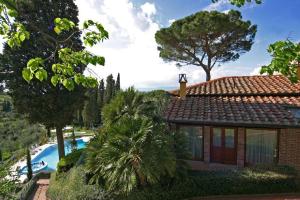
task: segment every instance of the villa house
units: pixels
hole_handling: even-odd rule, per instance
[[[204,168],[209,169],[213,167],[219,168],[230,167],[241,167],[259,164],[273,164],[271,163],[293,166],[300,171],[300,83],[296,84],[292,84],[288,79],[280,75],[274,76],[245,76],[225,77],[186,87],[187,82],[185,74],[180,74],[180,89],[169,92],[172,95],[171,100],[165,113],[165,117],[170,126],[182,131],[189,137],[189,148],[193,161],[190,161],[192,168]]]

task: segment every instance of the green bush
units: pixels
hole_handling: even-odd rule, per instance
[[[113,198],[107,193],[97,185],[89,185],[85,184],[85,177],[84,168],[81,166],[72,168],[69,172],[60,174],[58,178],[54,172],[51,176],[49,188],[47,192],[47,198],[55,200],[113,200]]]
[[[77,162],[79,159],[84,149],[78,149],[80,150],[76,150],[66,156],[59,161],[57,165],[57,171],[58,175],[60,173],[69,171]]]
[[[160,199],[169,200],[183,199],[195,197],[214,195],[224,195],[247,194],[281,193],[296,192],[300,190],[296,178],[297,174],[295,170],[289,167],[280,166],[276,167],[272,166],[262,166],[264,167],[247,168],[242,170],[217,172],[190,172],[188,178],[183,180],[178,179],[168,184],[164,183],[164,185],[160,184],[156,185],[140,190],[133,191],[128,197],[122,198],[128,200],[153,200]]]

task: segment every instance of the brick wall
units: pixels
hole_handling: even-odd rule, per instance
[[[204,162],[209,163],[210,161],[210,126],[204,126],[203,130],[204,136]]]
[[[298,170],[300,170],[300,129],[282,129],[280,130],[279,139],[279,161],[278,159],[279,164],[284,165],[288,165],[294,167]]]
[[[237,143],[237,165],[239,168],[243,168],[245,165],[245,128],[238,128],[237,139],[238,140]]]

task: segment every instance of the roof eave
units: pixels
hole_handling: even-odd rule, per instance
[[[166,120],[167,123],[172,123],[185,125],[189,125],[214,126],[225,126],[238,127],[257,128],[300,128],[300,123],[299,125],[291,124],[287,124],[269,123],[258,123],[252,122],[254,123],[236,122],[227,122],[221,121],[223,122],[213,121],[207,121],[189,120]]]

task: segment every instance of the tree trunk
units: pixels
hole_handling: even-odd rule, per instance
[[[133,161],[132,164],[136,175],[138,179],[138,181],[141,187],[142,185],[142,187],[146,186],[146,182],[145,177],[142,173],[139,172],[139,166],[138,168],[139,164],[137,162]]]
[[[206,81],[210,81],[211,80],[211,76],[210,71],[205,71],[206,73]]]
[[[58,148],[59,160],[61,160],[64,156],[65,158],[64,142],[63,134],[62,129],[61,127],[56,127],[56,131],[57,139]]]

